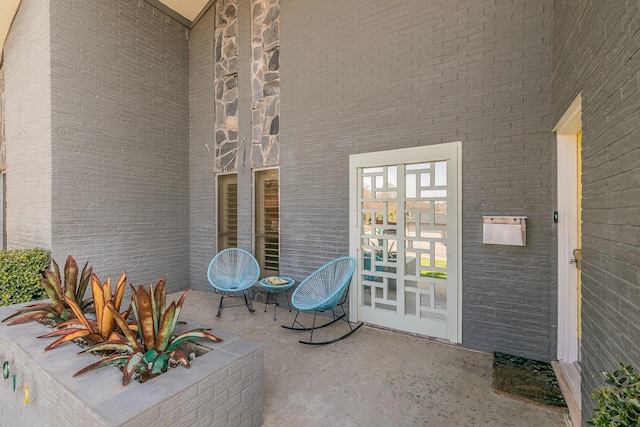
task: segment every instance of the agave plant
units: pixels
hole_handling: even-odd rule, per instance
[[[95,274],[91,274],[91,287],[95,311],[95,320],[86,317],[81,308],[74,300],[64,299],[75,315],[73,319],[60,323],[56,326],[59,330],[37,337],[42,338],[60,337],[55,341],[46,347],[44,351],[52,349],[65,342],[81,338],[93,343],[122,339],[120,335],[115,331],[116,323],[115,318],[107,307],[107,302],[111,302],[116,311],[120,311],[126,283],[126,272],[123,272],[116,283],[115,294],[112,289],[110,276],[105,283],[101,283]]]
[[[189,358],[177,347],[181,344],[199,338],[204,338],[216,342],[223,340],[207,332],[207,329],[199,328],[174,336],[175,328],[188,290],[183,293],[177,303],[173,301],[167,308],[166,303],[166,293],[164,279],[160,279],[155,288],[150,285],[148,292],[142,285],[136,290],[132,285],[132,309],[136,325],[135,327],[130,326],[123,315],[119,313],[112,301],[107,301],[106,306],[113,316],[118,326],[123,333],[124,339],[109,340],[95,345],[82,352],[112,351],[117,353],[108,356],[78,371],[74,376],[105,366],[123,366],[123,385],[127,385],[136,371],[141,375],[143,379],[150,379],[168,370],[170,358],[190,368]]]
[[[86,291],[92,271],[92,267],[88,267],[88,261],[85,265],[78,279],[78,265],[72,256],[68,256],[64,269],[64,283],[61,277],[60,270],[56,262],[52,259],[53,272],[49,269],[45,269],[45,277],[41,279],[41,283],[50,301],[30,305],[8,317],[2,320],[2,322],[18,317],[8,324],[13,325],[39,319],[51,319],[57,323],[61,323],[73,318],[75,314],[69,305],[70,301],[74,301],[83,313],[91,306],[92,299],[83,299]]]

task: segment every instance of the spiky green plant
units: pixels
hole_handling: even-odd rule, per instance
[[[116,310],[120,311],[122,301],[126,284],[126,272],[123,272],[116,283],[115,294],[112,290],[110,276],[105,283],[101,283],[97,275],[91,274],[91,284],[96,320],[86,317],[77,303],[73,300],[64,299],[75,315],[73,319],[60,323],[56,326],[59,330],[37,337],[44,338],[58,337],[58,339],[46,347],[44,351],[52,349],[65,342],[71,341],[77,338],[82,338],[91,343],[97,343],[109,340],[117,340],[122,338],[115,330],[116,324],[115,318],[107,307],[107,302],[111,302]]]
[[[150,285],[148,292],[144,286],[139,286],[137,290],[132,286],[132,310],[135,320],[136,326],[132,328],[109,300],[105,306],[110,310],[117,324],[124,336],[124,340],[110,340],[95,345],[82,352],[93,352],[108,351],[116,352],[78,371],[74,377],[91,370],[105,366],[123,366],[123,385],[127,385],[136,371],[141,375],[143,379],[150,379],[168,370],[170,358],[190,368],[189,358],[177,347],[181,344],[199,338],[204,338],[216,342],[223,340],[207,332],[207,329],[196,329],[174,336],[175,328],[188,290],[183,293],[177,303],[173,301],[167,308],[166,303],[166,293],[164,279],[160,279],[155,288]]]
[[[61,323],[73,318],[75,314],[67,302],[74,301],[83,312],[90,307],[92,300],[84,297],[92,271],[92,267],[88,267],[88,261],[85,265],[79,278],[77,263],[70,254],[66,261],[64,269],[64,281],[62,280],[58,264],[52,259],[53,272],[49,269],[45,269],[45,277],[40,281],[50,301],[28,305],[23,309],[4,319],[3,322],[17,317],[7,325],[13,325],[39,319],[51,319],[57,323]]]

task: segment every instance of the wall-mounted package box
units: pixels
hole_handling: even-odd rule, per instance
[[[522,246],[526,245],[526,216],[483,216],[483,244]]]

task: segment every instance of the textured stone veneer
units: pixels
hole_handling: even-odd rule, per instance
[[[215,172],[233,170],[237,169],[238,133],[238,55],[237,37],[238,33],[237,10],[237,2],[233,0],[222,0],[215,3],[215,50],[214,55],[215,61],[214,76],[215,98]]]
[[[279,164],[280,103],[280,52],[279,23],[280,3],[276,0],[253,0],[251,12],[252,86],[252,166],[271,166]]]
[[[122,386],[122,374],[114,368],[105,367],[74,378],[73,373],[95,361],[95,357],[89,354],[77,354],[80,348],[69,343],[47,352],[43,350],[50,340],[34,338],[49,330],[39,323],[32,322],[8,327],[5,323],[0,323],[0,364],[8,360],[10,371],[8,380],[0,377],[0,424],[14,427],[39,425],[108,426],[122,426],[137,427],[151,425],[192,426],[260,426],[262,422],[263,392],[263,345],[217,330],[211,331],[225,340],[221,343],[198,342],[212,350],[192,362],[190,370],[180,366],[143,384],[132,381],[128,386]],[[0,307],[0,319],[13,313],[18,306]],[[29,402],[24,404],[25,386],[29,388]],[[191,329],[199,325],[187,322],[182,328]],[[13,378],[16,374],[16,391],[13,390]]]
[[[279,27],[280,4],[278,0],[252,0],[251,5],[251,149],[251,166],[274,166],[279,164],[280,107],[280,50]],[[238,5],[236,0],[220,0],[215,5],[215,59],[214,78],[215,100],[215,172],[222,172],[238,170],[238,152],[244,143],[239,141],[239,100],[238,79],[244,79],[244,75],[239,75],[238,62]]]

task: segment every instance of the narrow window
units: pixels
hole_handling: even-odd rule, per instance
[[[279,274],[279,174],[277,169],[255,171],[255,252],[256,258],[261,268],[262,276],[270,276]]]
[[[233,247],[237,247],[238,213],[238,193],[237,174],[231,174],[227,175],[218,175],[218,251]]]

